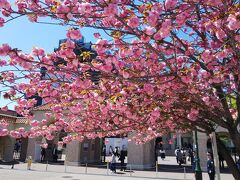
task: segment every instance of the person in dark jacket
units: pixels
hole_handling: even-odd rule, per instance
[[[46,149],[42,147],[41,148],[41,158],[40,159],[42,163],[45,159],[46,155]]]
[[[236,164],[239,170],[240,170],[240,155],[236,163]]]
[[[193,172],[195,172],[196,164],[196,157],[197,159],[195,151],[192,151],[192,157],[193,155],[191,163],[192,164],[192,168]]]
[[[121,150],[120,153],[120,158],[119,156],[120,164],[121,168],[120,171],[125,171],[126,169],[125,164],[124,166],[125,154],[126,154],[124,150]]]
[[[17,140],[14,146],[15,153],[16,151],[18,153],[21,147],[21,144],[19,140]]]
[[[218,153],[219,161],[220,168],[224,168],[224,159],[221,153]]]
[[[209,177],[210,180],[214,180],[215,178],[215,169],[214,162],[212,158],[212,155],[209,153],[207,154],[208,158],[207,165],[207,169]]]

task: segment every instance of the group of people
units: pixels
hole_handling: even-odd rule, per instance
[[[193,164],[194,153],[191,148],[181,148],[181,150],[178,146],[177,149],[175,151],[176,160],[180,167],[182,164],[186,164],[187,160],[192,162],[190,163]]]
[[[195,171],[196,165],[196,155],[194,151],[190,148],[181,148],[181,150],[178,146],[176,150],[175,149],[175,154],[177,162],[181,167],[182,164],[186,164],[186,163],[187,158],[190,162],[191,160],[192,170]],[[209,177],[210,180],[214,180],[215,176],[215,168],[213,158],[211,153],[207,153],[208,160],[207,163],[207,170]],[[187,157],[188,155],[188,159]]]
[[[191,163],[193,172],[194,170],[195,172],[196,164],[196,159],[197,161],[196,153],[190,148],[181,148],[181,150],[178,146],[175,152],[177,163],[181,166],[182,164],[186,164],[186,160],[187,158]],[[211,153],[207,153],[207,159],[208,157],[207,166],[207,170],[209,177],[210,180],[214,180],[215,176],[215,168],[213,158]],[[188,155],[188,158],[187,157]]]
[[[215,178],[215,167],[212,153],[209,153],[208,151],[207,155],[208,159],[207,164],[207,170],[209,177],[210,180],[214,180]],[[221,153],[219,157],[219,162],[220,168],[224,168],[224,160],[222,156],[221,157]],[[240,170],[240,155],[238,159],[236,162],[236,164],[239,170]]]
[[[126,155],[126,151],[125,151],[122,149],[119,153],[119,148],[117,147],[116,146],[114,151],[113,149],[111,153],[112,155],[111,154],[110,170],[114,173],[116,173],[116,169],[117,157],[120,162],[120,171],[124,171],[126,170],[126,166],[125,166],[124,162]]]
[[[50,148],[47,149],[43,147],[41,147],[41,153],[40,160],[41,162],[45,161],[49,159],[55,162],[57,162],[58,158],[59,150],[58,150],[56,145],[55,144],[51,150],[51,148],[49,149]],[[46,155],[48,154],[48,156]],[[47,152],[48,150],[48,153]]]

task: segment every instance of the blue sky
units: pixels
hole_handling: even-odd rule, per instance
[[[26,17],[22,17],[12,21],[8,22],[4,27],[0,28],[0,45],[4,43],[8,43],[11,47],[16,48],[23,50],[23,52],[31,52],[32,47],[39,47],[44,48],[46,52],[52,52],[55,47],[58,47],[58,43],[59,39],[62,39],[66,37],[66,30],[70,27],[64,26],[48,25],[42,24],[32,23],[28,21]],[[90,41],[94,43],[96,40],[93,36],[93,32],[96,32],[96,30],[88,29],[90,28],[85,29],[87,28],[81,30],[86,42],[90,42]],[[5,105],[9,102],[5,100],[1,97],[0,100],[0,107],[6,106]],[[14,108],[14,104],[13,103],[8,105],[9,109],[13,109]],[[4,57],[0,57],[2,59],[4,59]]]

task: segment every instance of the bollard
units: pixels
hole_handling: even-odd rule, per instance
[[[107,175],[109,175],[109,161],[107,159]]]
[[[156,177],[158,177],[158,161],[156,161]]]
[[[184,166],[184,180],[186,180],[186,168]]]
[[[130,176],[132,176],[132,168],[130,163]]]
[[[86,175],[87,173],[87,164],[86,162],[85,173]]]
[[[46,166],[46,172],[48,169],[48,160]]]
[[[66,173],[67,171],[67,165],[65,160],[64,166],[65,168],[64,172]]]
[[[27,169],[30,170],[31,170],[32,160],[32,156],[28,156],[27,163]]]

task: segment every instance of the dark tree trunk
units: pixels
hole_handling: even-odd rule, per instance
[[[217,143],[218,149],[223,157],[226,161],[229,168],[233,176],[236,180],[240,180],[240,171],[238,169],[236,164],[233,159],[231,155],[225,146],[219,138],[215,139],[217,140]]]
[[[237,128],[234,132],[234,130],[231,131],[230,136],[231,140],[232,140],[235,147],[236,147],[236,151],[239,156],[240,154],[240,135],[237,131]]]

